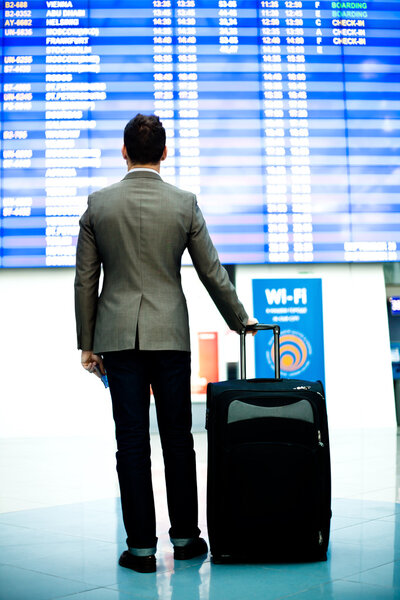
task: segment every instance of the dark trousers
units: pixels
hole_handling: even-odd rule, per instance
[[[134,548],[153,548],[157,543],[155,517],[155,512],[151,473],[149,419],[150,384],[153,390],[164,460],[168,508],[171,526],[170,533],[171,538],[191,538],[199,535],[195,453],[193,447],[190,384],[190,353],[178,351],[142,351],[137,349],[105,353],[103,357],[110,387],[116,431],[117,449],[117,469],[120,487],[123,518],[128,537],[128,546]]]

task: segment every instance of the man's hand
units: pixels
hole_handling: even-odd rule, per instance
[[[245,325],[248,326],[254,325],[258,323],[258,320],[256,318],[250,317]],[[253,331],[252,334],[254,336],[256,335],[257,331]]]
[[[102,359],[99,355],[94,354],[91,350],[89,351],[83,350],[81,356],[81,363],[85,370],[91,373],[95,373],[99,377],[106,374]],[[97,368],[96,370],[96,365],[100,369],[100,374]]]

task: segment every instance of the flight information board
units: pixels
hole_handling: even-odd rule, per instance
[[[0,267],[74,266],[80,214],[85,210],[88,193],[122,179],[126,169],[120,153],[123,127],[137,112],[158,114],[166,129],[169,155],[160,172],[166,181],[195,192],[223,263],[390,261],[399,260],[400,228],[400,3],[395,1],[243,0],[7,0],[2,2],[1,205]]]

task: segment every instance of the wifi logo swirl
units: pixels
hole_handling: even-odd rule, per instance
[[[281,371],[289,373],[301,370],[306,363],[309,356],[309,351],[305,340],[297,334],[293,333],[284,333],[280,339],[280,353]],[[273,363],[274,350],[274,346],[271,347],[271,358]]]

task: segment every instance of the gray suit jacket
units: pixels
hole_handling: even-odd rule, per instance
[[[166,183],[155,172],[131,171],[120,182],[89,195],[87,211],[81,217],[76,259],[75,302],[78,348],[98,353],[134,348],[138,327],[140,350],[190,350],[190,343],[187,307],[181,284],[181,258],[187,247],[199,276],[230,328],[239,331],[247,321],[248,316],[238,298],[225,270],[221,265],[207,230],[205,222],[194,195]],[[98,294],[101,265],[103,265],[104,278],[101,293]]]

